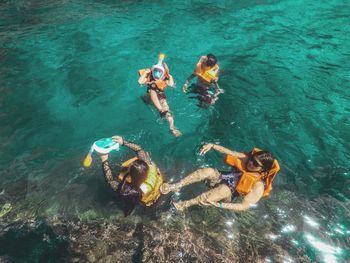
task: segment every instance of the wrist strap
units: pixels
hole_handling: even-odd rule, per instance
[[[218,203],[220,204],[220,208],[223,208],[222,202]]]

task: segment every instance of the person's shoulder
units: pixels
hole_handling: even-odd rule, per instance
[[[198,64],[200,64],[206,61],[207,57],[205,56],[201,56],[198,62]]]

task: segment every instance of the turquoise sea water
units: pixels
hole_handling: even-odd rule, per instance
[[[222,241],[221,254],[225,258],[234,247],[241,262],[343,262],[350,261],[350,186],[350,44],[350,1],[114,1],[29,1],[0,1],[0,218],[15,220],[48,220],[52,218],[111,221],[118,219],[119,224],[151,219],[140,209],[124,220],[113,193],[104,182],[97,157],[92,168],[86,171],[80,165],[93,140],[114,135],[120,135],[143,146],[151,155],[169,180],[177,180],[201,166],[212,166],[225,169],[220,156],[211,152],[204,157],[198,156],[198,150],[204,142],[216,142],[238,151],[249,151],[253,146],[272,151],[283,167],[275,181],[272,196],[259,202],[258,206],[245,213],[222,212],[211,208],[192,208],[184,214],[175,214],[166,200],[160,204],[159,220],[154,220],[166,234],[167,219],[180,222],[181,227],[197,230],[204,237],[210,236]],[[137,71],[156,62],[158,52],[163,52],[178,87],[167,91],[168,101],[175,118],[175,124],[183,133],[183,137],[175,138],[169,134],[166,121],[160,120],[158,113],[140,99],[146,90],[137,84]],[[181,86],[200,56],[212,52],[218,57],[222,72],[219,84],[226,92],[210,110],[201,109],[181,91]],[[29,249],[25,256],[16,255],[11,248],[11,236],[0,233],[0,255],[19,262],[37,262],[41,250]],[[171,196],[173,200],[190,198],[206,188],[200,184],[186,189],[178,196]],[[62,254],[66,245],[53,240],[48,251],[57,257]],[[132,156],[131,152],[124,149],[110,157],[117,163]],[[194,260],[180,257],[177,261],[190,262]],[[43,240],[33,238],[39,247]],[[276,246],[281,252],[269,251]],[[19,238],[17,243],[30,242]],[[220,262],[213,255],[211,262]]]

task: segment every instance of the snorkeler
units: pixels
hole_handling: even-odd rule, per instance
[[[125,216],[129,215],[137,204],[140,204],[146,207],[154,206],[161,194],[159,190],[160,187],[163,182],[163,178],[157,166],[153,163],[148,154],[140,146],[126,141],[121,136],[113,136],[112,140],[120,145],[126,146],[135,152],[137,156],[125,162],[121,166],[121,170],[117,178],[113,176],[108,158],[108,154],[100,154],[100,158],[102,162],[103,173],[107,182],[123,201],[124,203],[124,214]]]
[[[164,91],[167,86],[174,87],[175,85],[173,78],[169,73],[169,69],[167,65],[164,61],[165,55],[160,53],[159,59],[157,64],[153,65],[151,69],[143,69],[139,70],[139,79],[138,81],[140,85],[147,85],[148,89],[147,90],[148,94],[146,94],[145,101],[150,99],[162,118],[164,117],[168,120],[171,133],[176,137],[181,136],[181,132],[174,126],[174,121],[172,113],[171,113],[167,102],[165,93]]]
[[[195,69],[193,73],[187,78],[183,86],[183,91],[187,94],[189,82],[194,78],[197,77],[197,84],[191,85],[189,93],[194,93],[199,95],[197,95],[189,98],[194,98],[198,99],[200,103],[198,106],[205,108],[207,108],[215,103],[218,99],[219,94],[224,93],[224,90],[220,89],[218,84],[219,74],[219,66],[217,63],[217,58],[213,54],[209,54],[205,56],[202,56],[197,64]]]
[[[260,150],[256,148],[247,153],[243,153],[232,151],[220,145],[210,143],[203,146],[200,152],[201,156],[205,154],[210,150],[213,149],[225,155],[225,163],[232,167],[230,172],[220,172],[214,168],[202,168],[192,173],[177,183],[171,184],[164,183],[159,190],[164,194],[171,192],[177,192],[183,187],[193,183],[205,180],[209,181],[210,190],[190,200],[174,203],[175,208],[181,211],[191,206],[196,205],[213,206],[238,211],[242,211],[247,209],[252,205],[256,203],[264,196],[268,196],[272,188],[272,182],[275,176],[280,169],[278,162],[269,152]],[[239,196],[243,196],[241,203],[231,203],[231,200]]]

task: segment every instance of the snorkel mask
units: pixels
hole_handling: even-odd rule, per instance
[[[152,75],[155,80],[163,79],[164,78],[164,74],[165,70],[163,66],[159,66],[158,64],[152,67]]]
[[[83,162],[84,167],[88,168],[89,167],[91,166],[92,160],[92,155],[95,150],[98,154],[107,154],[114,150],[118,151],[119,149],[119,143],[114,142],[112,138],[104,138],[94,142],[89,151]]]
[[[151,69],[153,78],[156,80],[163,79],[165,75],[165,69],[163,65],[163,61],[165,57],[165,55],[161,53],[158,58],[158,63],[153,66],[152,67]]]

